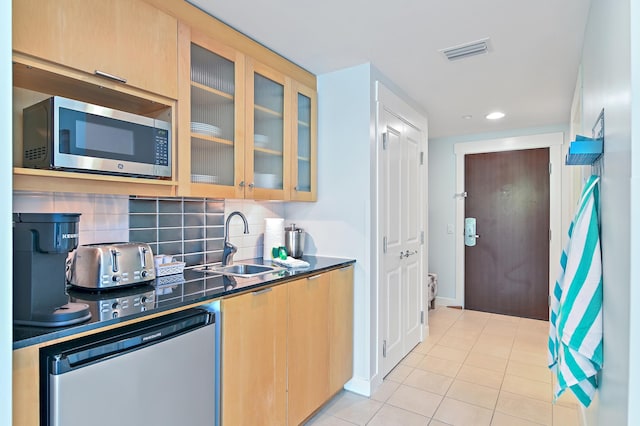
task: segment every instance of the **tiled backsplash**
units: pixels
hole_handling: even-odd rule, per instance
[[[129,201],[129,240],[146,242],[150,244],[154,254],[172,255],[177,260],[184,261],[189,266],[220,262],[222,255],[224,232],[224,200],[180,198],[145,198],[131,197]]]
[[[92,194],[83,194],[13,191],[13,213],[81,213],[79,224],[79,244],[87,244],[109,242],[123,242],[129,240],[129,227],[128,196]]]
[[[188,263],[199,261],[217,262],[221,260],[224,226],[224,219],[232,212],[237,210],[245,214],[249,223],[249,234],[245,235],[242,221],[238,216],[231,219],[228,240],[239,248],[233,259],[240,260],[262,257],[263,247],[264,219],[273,217],[284,218],[284,202],[261,202],[250,200],[220,200],[193,198],[132,198],[114,195],[57,193],[14,191],[13,196],[13,212],[81,213],[79,226],[80,232],[79,244],[85,244],[122,241],[138,241],[151,243],[154,252],[182,256],[184,252]]]

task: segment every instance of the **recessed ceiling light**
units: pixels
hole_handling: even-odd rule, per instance
[[[497,112],[493,112],[486,115],[486,119],[493,120],[501,119],[501,118],[505,117],[505,114],[501,112],[495,111]]]
[[[466,120],[470,120],[472,119],[472,115],[463,115],[462,118]]]

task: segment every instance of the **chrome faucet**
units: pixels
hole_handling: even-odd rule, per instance
[[[249,234],[248,224],[247,220],[243,213],[237,211],[233,211],[227,218],[225,223],[224,242],[222,260],[222,266],[230,265],[233,264],[233,256],[237,251],[237,247],[229,242],[229,224],[232,217],[236,215],[240,216],[244,223],[244,234]]]

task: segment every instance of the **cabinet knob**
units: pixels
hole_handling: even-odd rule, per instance
[[[251,188],[254,188],[255,186],[255,185],[253,182],[248,185],[250,189]]]
[[[245,182],[243,181],[242,180],[239,184],[240,187],[244,187],[245,186]]]

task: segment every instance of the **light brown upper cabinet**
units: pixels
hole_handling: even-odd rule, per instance
[[[240,185],[244,178],[244,141],[245,91],[244,66],[245,58],[243,54],[222,44],[208,36],[190,29],[187,25],[179,23],[179,114],[178,130],[179,150],[178,157],[179,191],[181,195],[204,196],[214,196],[224,198],[244,198],[244,186]]]
[[[289,121],[285,123],[285,110],[290,110],[290,80],[282,74],[256,63],[237,50],[228,47],[211,37],[180,23],[179,28],[179,47],[181,63],[179,67],[179,138],[180,142],[179,161],[179,192],[184,195],[230,198],[285,199],[285,181],[288,165],[284,159],[290,145]]]
[[[137,0],[112,0],[108,1],[92,0],[21,0],[13,2],[13,51],[25,54],[131,86],[173,99],[177,99],[177,19],[143,1]]]
[[[289,199],[299,201],[317,201],[317,101],[316,91],[294,81],[292,93],[293,106],[292,110],[294,115],[292,122],[291,184]]]
[[[247,63],[246,83],[247,91],[247,106],[245,150],[245,178],[248,188],[248,198],[275,200],[282,200],[287,199],[290,182],[290,165],[287,160],[291,157],[291,135],[290,131],[292,119],[291,96],[291,80],[283,74],[248,58]]]
[[[217,38],[180,22],[179,27],[179,161],[179,191],[181,195],[248,199],[314,201],[316,183],[316,91],[297,82],[288,75],[220,42]]]

